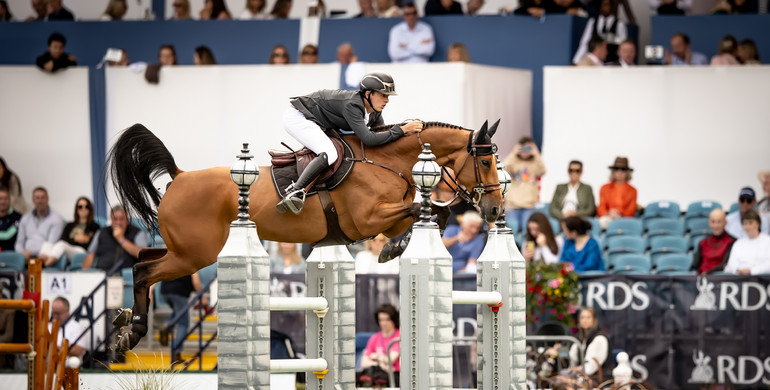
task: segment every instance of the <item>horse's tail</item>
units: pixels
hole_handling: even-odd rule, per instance
[[[119,201],[125,208],[127,213],[141,219],[147,228],[153,231],[157,231],[157,208],[162,196],[158,189],[154,186],[153,181],[165,173],[169,174],[173,180],[182,171],[177,167],[173,157],[161,140],[141,124],[135,124],[123,132],[107,154],[105,171],[112,181],[114,189]]]

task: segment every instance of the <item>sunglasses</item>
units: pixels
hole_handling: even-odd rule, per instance
[[[317,51],[305,51],[307,52],[302,52],[302,55],[316,55],[318,54]]]
[[[580,169],[568,169],[568,172],[571,173],[580,173],[583,171]]]
[[[77,209],[87,209],[89,208],[88,205],[80,204],[78,206],[77,204]]]
[[[627,168],[610,168],[614,171],[625,171],[623,172],[630,170]]]
[[[272,57],[288,57],[287,53],[279,52],[277,52],[272,54]]]
[[[740,203],[752,203],[754,200],[755,199],[743,197],[740,197],[739,200]]]

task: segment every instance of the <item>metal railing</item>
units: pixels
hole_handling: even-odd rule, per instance
[[[202,372],[202,354],[217,337],[218,334],[216,330],[207,341],[203,344],[203,323],[208,316],[215,310],[216,304],[212,305],[208,310],[204,310],[202,299],[204,294],[209,291],[214,281],[217,280],[215,273],[214,277],[206,283],[168,323],[169,329],[173,329],[185,315],[189,316],[189,311],[193,306],[197,304],[198,314],[198,320],[188,330],[184,337],[185,340],[197,330],[198,334],[198,349],[195,355],[183,364],[184,369],[190,367],[197,357],[198,360],[198,370]],[[180,344],[179,348],[175,348],[175,342],[171,342],[171,355],[172,359],[180,353],[184,343]]]

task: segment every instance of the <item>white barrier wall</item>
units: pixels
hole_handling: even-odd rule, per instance
[[[676,200],[684,210],[690,202],[705,199],[717,200],[726,208],[737,199],[741,186],[752,186],[761,198],[762,189],[756,177],[757,171],[769,169],[770,121],[770,67],[700,67],[694,68],[648,67],[630,69],[545,67],[544,75],[544,160],[548,172],[542,179],[541,200],[550,201],[556,184],[567,181],[567,163],[574,158],[584,162],[583,181],[593,186],[597,202],[600,187],[608,181],[609,167],[618,155],[629,156],[631,166],[635,169],[632,184],[638,189],[638,202],[643,205],[659,200]]]

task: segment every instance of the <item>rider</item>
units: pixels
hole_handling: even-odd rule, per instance
[[[359,91],[337,90],[321,90],[305,96],[291,98],[289,108],[285,111],[283,120],[286,131],[298,141],[318,155],[305,169],[296,182],[287,188],[285,197],[276,206],[278,213],[284,213],[289,210],[298,215],[303,207],[306,193],[305,189],[318,175],[339,158],[333,144],[325,134],[324,129],[335,129],[352,131],[368,146],[376,146],[394,141],[406,134],[416,133],[422,130],[422,121],[414,121],[401,125],[395,125],[387,131],[373,132],[369,129],[384,124],[381,112],[389,101],[389,96],[396,95],[393,79],[390,75],[380,72],[367,74],[361,81]]]

